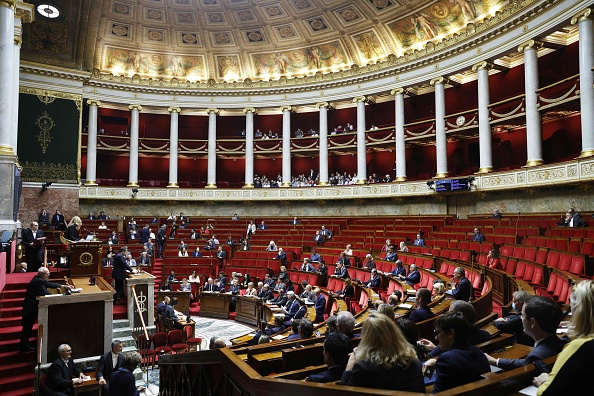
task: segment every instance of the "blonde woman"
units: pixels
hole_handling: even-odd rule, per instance
[[[80,240],[79,233],[79,231],[82,225],[82,221],[79,216],[74,216],[68,225],[65,236],[66,239],[71,241],[75,241],[75,242]]]
[[[438,282],[433,285],[433,296],[432,300],[433,300],[445,294],[445,284],[441,282]]]
[[[404,252],[408,252],[408,246],[407,248],[406,243],[405,241],[401,241],[399,245],[399,251]]]
[[[539,387],[537,395],[582,394],[594,394],[594,382],[590,380],[591,369],[588,363],[594,351],[594,280],[585,280],[578,283],[571,295],[570,302],[572,314],[571,323],[568,334],[571,340],[564,348],[558,356],[550,374],[544,373],[535,378],[533,384]]]
[[[350,356],[347,366],[340,383],[344,385],[414,392],[426,392],[422,374],[420,361],[417,359],[415,350],[408,342],[401,331],[392,320],[383,314],[373,313],[363,323],[360,343]]]

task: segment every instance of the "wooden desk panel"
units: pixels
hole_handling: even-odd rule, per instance
[[[219,318],[228,319],[229,315],[229,311],[230,303],[232,296],[229,294],[222,293],[218,293],[202,292],[200,295],[200,310],[199,315],[201,316]]]
[[[257,298],[253,297],[241,296],[236,296],[236,315],[235,320],[241,322],[246,323],[252,325],[257,325],[263,316],[262,313],[262,302]]]
[[[174,309],[186,315],[187,315],[190,309],[190,292],[170,291],[157,291],[157,301],[161,302],[165,296],[168,296],[171,300],[174,296],[178,299],[178,303],[176,305]]]

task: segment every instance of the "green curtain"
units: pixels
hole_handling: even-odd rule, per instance
[[[78,95],[34,89],[22,88],[19,97],[18,154],[19,162],[22,167],[22,180],[33,182],[79,183],[79,142],[82,105],[82,97]]]

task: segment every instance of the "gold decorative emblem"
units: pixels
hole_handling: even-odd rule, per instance
[[[464,125],[466,121],[465,117],[461,115],[462,116],[457,117],[456,121],[456,125],[459,127],[463,126]]]
[[[87,252],[83,252],[79,257],[80,263],[83,266],[88,266],[92,265],[93,261],[93,255]]]
[[[48,147],[52,139],[50,134],[50,130],[54,128],[55,124],[53,120],[45,110],[42,115],[37,119],[36,124],[40,129],[40,133],[37,137],[38,142],[40,142],[43,154],[45,154]]]

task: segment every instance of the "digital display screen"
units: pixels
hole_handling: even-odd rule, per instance
[[[435,183],[435,188],[436,192],[447,192],[470,191],[470,183],[468,178],[458,178],[460,179],[455,179],[437,180]]]

